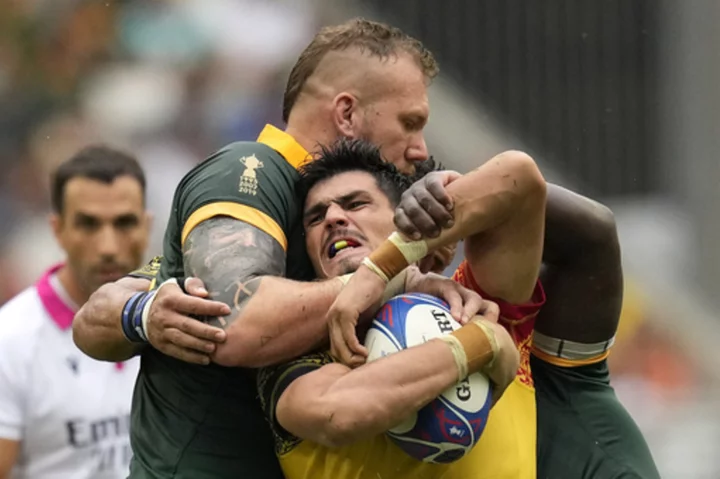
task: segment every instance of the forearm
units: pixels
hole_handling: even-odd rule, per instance
[[[219,345],[213,357],[214,362],[227,366],[262,367],[282,362],[299,356],[318,347],[327,340],[328,332],[326,318],[327,312],[342,288],[342,283],[337,280],[310,283],[293,281],[278,277],[264,276],[253,280],[247,283],[248,290],[254,291],[251,298],[245,304],[231,303],[234,316],[227,327],[228,339],[224,344]]]
[[[427,238],[428,250],[454,243],[468,237],[488,231],[511,218],[513,212],[527,201],[537,198],[531,194],[539,190],[544,191],[544,181],[534,161],[522,152],[510,151],[497,156],[481,166],[449,184],[446,189],[453,201],[454,225],[442,231],[438,238]]]
[[[148,280],[136,278],[124,278],[116,282],[104,285],[92,294],[88,301],[77,313],[73,321],[73,339],[78,348],[92,358],[104,361],[124,361],[138,354],[141,346],[129,342],[123,333],[121,326],[121,316],[124,305],[134,293],[147,290],[150,284]]]
[[[449,347],[441,341],[430,341],[424,345],[411,348],[352,370],[338,364],[329,365],[314,374],[315,378],[308,376],[291,384],[279,401],[277,413],[280,424],[287,429],[305,438],[330,446],[343,446],[382,433],[400,422],[409,414],[421,408],[458,380],[457,366]],[[315,398],[311,400],[300,399],[296,401],[292,398]],[[311,421],[305,420],[309,414],[313,416]]]
[[[545,197],[545,183],[534,161],[525,154],[518,152],[507,152],[494,158],[482,166],[450,183],[446,188],[447,194],[452,198],[454,222],[451,227],[443,229],[437,237],[411,242],[400,240],[410,245],[406,246],[386,241],[371,255],[371,259],[391,277],[406,266],[425,256],[427,252],[459,241],[466,238],[480,235],[508,222],[518,210],[524,207],[526,203]],[[398,250],[402,250],[402,256],[398,257]]]

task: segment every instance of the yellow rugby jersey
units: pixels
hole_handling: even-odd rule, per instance
[[[286,479],[374,479],[383,478],[408,479],[534,479],[536,475],[536,414],[534,389],[529,367],[530,343],[535,316],[544,302],[544,293],[538,283],[532,304],[516,306],[499,301],[503,325],[509,329],[521,353],[521,364],[518,376],[492,410],[480,440],[467,456],[451,464],[430,464],[413,459],[398,447],[384,434],[341,448],[330,448],[297,438],[282,428],[275,418],[275,407],[283,391],[296,379],[334,361],[328,353],[317,353],[305,356],[286,364],[260,370],[258,377],[258,386],[261,405],[271,425],[275,439],[277,453]],[[463,262],[453,278],[468,287],[480,291],[469,273],[468,265]]]

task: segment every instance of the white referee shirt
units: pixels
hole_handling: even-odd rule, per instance
[[[0,438],[19,441],[21,446],[18,461],[11,474],[11,479],[123,479],[127,477],[131,455],[128,430],[132,394],[139,366],[138,357],[121,364],[96,361],[84,355],[73,343],[71,326],[75,308],[55,275],[60,265],[51,268],[33,287],[27,289],[0,308]]]

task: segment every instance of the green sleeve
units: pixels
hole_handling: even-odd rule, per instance
[[[306,355],[287,363],[271,367],[259,369],[257,377],[257,385],[261,406],[271,426],[275,440],[277,453],[281,455],[286,453],[302,440],[288,432],[279,424],[275,415],[275,408],[282,394],[292,382],[304,375],[317,370],[323,366],[333,362],[332,357],[326,352]]]
[[[659,474],[647,444],[639,428],[616,396],[612,387],[606,360],[593,364],[575,367],[563,367],[550,364],[533,355],[531,359],[531,368],[536,390],[538,440],[537,445],[538,477],[562,477],[604,479],[659,479]]]
[[[192,228],[201,222],[214,216],[230,216],[253,225],[271,235],[286,248],[288,233],[296,216],[295,183],[298,177],[295,169],[273,150],[262,144],[249,142],[231,144],[206,160],[183,179],[176,192],[174,209],[181,232],[181,243]]]

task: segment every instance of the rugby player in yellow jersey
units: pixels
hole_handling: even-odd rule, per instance
[[[289,80],[285,98],[286,134],[270,127],[259,141],[281,155],[291,165],[309,150],[338,136],[369,138],[380,145],[385,157],[406,172],[428,156],[421,131],[427,118],[426,83],[437,73],[433,58],[419,43],[394,29],[372,22],[352,21],[340,26],[323,29],[300,57]],[[304,285],[299,282],[282,282],[283,290],[266,287],[253,292],[237,309],[231,298],[217,297],[228,304],[186,298],[170,283],[158,291],[147,319],[148,341],[155,350],[189,362],[206,365],[210,357],[234,358],[239,366],[250,360],[268,364],[296,356],[316,345],[307,338],[315,338],[327,328],[323,315],[340,289],[332,281]],[[225,401],[221,407],[206,394],[206,377],[222,388],[231,383],[219,380],[216,367],[202,371],[174,364],[172,373],[162,376],[187,383],[178,392],[194,391],[214,421],[201,423],[187,414],[201,405],[190,396],[184,401],[178,394],[157,394],[150,404],[165,407],[168,397],[174,401],[172,413],[180,416],[171,424],[158,424],[153,430],[174,441],[195,429],[194,442],[174,445],[168,455],[154,447],[169,441],[151,440],[153,460],[158,468],[179,466],[178,474],[219,476],[217,457],[222,457],[223,474],[232,474],[232,464],[253,463],[268,456],[260,451],[266,433],[256,429],[252,448],[242,448],[236,441],[248,435],[248,424],[235,420],[237,413],[255,407],[249,402]],[[239,220],[232,215],[200,223],[195,234],[221,241],[206,252],[222,266],[228,285],[218,285],[218,276],[202,275],[212,291],[223,291],[247,277],[244,266],[229,274],[237,262],[252,261],[255,283],[280,284],[267,267],[282,263],[274,238],[261,229],[273,224]],[[123,306],[148,281],[128,278],[98,291],[73,322],[77,346],[97,359],[120,360],[145,350],[156,366],[167,362],[142,344],[128,342],[120,326]],[[233,232],[255,240],[245,251],[233,251],[234,262],[225,260],[218,250],[225,247],[220,230],[227,231],[230,226],[243,230]],[[443,226],[449,218],[442,191],[437,192],[437,181],[425,194],[438,197],[441,204],[429,202],[431,216]],[[274,157],[255,172],[261,194],[278,184],[268,176],[268,165],[287,170],[286,166]],[[224,317],[223,329],[212,328],[176,312]],[[238,176],[245,176],[229,149],[213,164],[237,168]],[[296,297],[289,293],[302,288],[305,309],[280,306]],[[202,472],[188,467],[188,457],[203,461]],[[283,311],[283,315],[268,315],[260,305],[271,305]],[[292,201],[278,201],[276,213],[285,214]],[[278,253],[278,262],[263,263],[271,248]],[[179,243],[172,241],[172,260],[177,267]],[[234,191],[232,201],[242,205],[244,197]],[[261,204],[244,211],[268,212]],[[168,464],[168,460],[184,460],[184,464]],[[153,421],[169,416],[151,414]],[[422,232],[428,234],[435,228],[434,223]],[[239,350],[237,340],[248,339]],[[176,424],[179,436],[169,432]],[[143,423],[136,431],[149,428]],[[227,435],[237,429],[237,436]],[[366,82],[368,74],[375,80]]]
[[[177,360],[157,337],[149,315],[157,291],[125,294],[120,316],[92,316],[81,310],[73,329],[76,345],[96,359],[119,360],[140,354],[142,363],[133,398],[131,436],[134,455],[130,475],[133,479],[152,477],[189,477],[193,479],[228,477],[276,478],[281,474],[272,446],[272,438],[260,410],[255,385],[256,368],[295,358],[326,342],[326,313],[342,286],[338,281],[312,281],[314,274],[306,253],[302,234],[301,203],[296,194],[297,167],[311,158],[317,147],[343,137],[368,139],[381,146],[386,159],[408,173],[428,158],[423,130],[429,115],[427,87],[438,71],[434,58],[421,43],[394,27],[358,19],[321,30],[300,56],[289,77],[284,100],[285,132],[268,125],[256,140],[227,145],[191,170],[178,185],[166,229],[162,260],[157,276],[157,284],[185,274],[201,278],[214,298],[230,308],[209,322],[222,330],[224,340],[210,345],[213,351],[198,358],[207,368]],[[198,341],[184,333],[198,331],[192,321],[180,323],[168,333],[187,350],[198,350]]]
[[[382,433],[463,377],[446,342],[437,339],[353,370],[332,360],[327,351],[305,356],[286,364],[262,370],[258,379],[261,401],[274,426],[279,457],[287,479],[326,478],[355,479],[383,477],[412,478],[466,477],[462,471],[472,470],[472,477],[531,478],[535,474],[534,396],[515,380],[493,409],[482,439],[469,456],[452,465],[431,465],[412,459],[398,448]],[[438,245],[466,238],[466,258],[487,291],[536,311],[542,301],[542,291],[536,287],[542,249],[545,201],[545,183],[533,161],[522,153],[507,151],[449,185],[448,192],[465,187],[462,198],[456,194],[455,238],[441,233]],[[302,169],[302,184],[309,191],[305,202],[304,221],[308,251],[319,278],[336,277],[356,270],[366,256],[376,250],[394,229],[393,213],[402,191],[408,182],[382,159],[377,149],[363,142],[341,142]],[[502,335],[494,335],[501,346],[489,375],[501,388],[515,377],[518,363],[508,356],[508,347],[518,354],[501,326]],[[459,330],[485,338],[484,330],[473,322]],[[468,346],[467,357],[478,356],[477,346]],[[480,361],[474,368],[486,366]],[[467,469],[458,469],[465,462]]]

